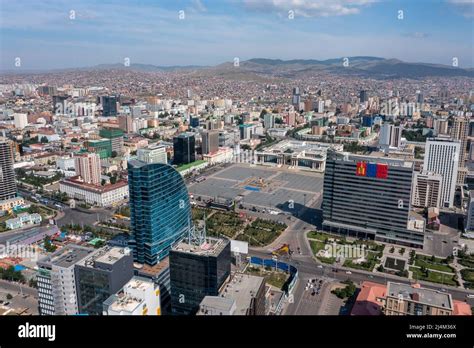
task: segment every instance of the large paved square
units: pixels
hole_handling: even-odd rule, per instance
[[[244,204],[270,208],[278,208],[284,210],[290,205],[301,206],[303,205],[310,206],[317,201],[322,193],[323,183],[323,176],[318,173],[300,171],[296,171],[288,169],[264,167],[247,164],[235,164],[208,176],[204,175],[207,179],[199,183],[191,183],[188,187],[189,192],[195,196],[200,196],[204,198],[215,198],[234,199],[238,197]],[[250,181],[254,182],[261,179],[266,186],[264,189],[254,189],[250,188],[245,184]]]

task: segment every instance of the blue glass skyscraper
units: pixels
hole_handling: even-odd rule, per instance
[[[128,165],[128,176],[132,235],[129,245],[133,251],[135,261],[148,264],[154,265],[167,256],[171,247],[187,233],[191,217],[191,211],[188,192],[182,177],[173,167],[167,164],[157,163],[148,164],[137,160],[129,160]]]

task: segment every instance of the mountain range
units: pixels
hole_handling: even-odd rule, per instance
[[[381,79],[390,78],[422,78],[430,76],[437,77],[452,77],[457,76],[474,77],[474,68],[461,68],[445,65],[437,64],[404,62],[400,60],[366,56],[354,56],[356,57],[337,58],[324,60],[306,59],[283,60],[277,59],[255,58],[240,62],[236,67],[232,61],[213,66],[160,66],[149,64],[131,64],[128,68],[121,63],[111,64],[102,64],[90,67],[71,69],[58,69],[46,71],[29,71],[30,73],[49,72],[101,70],[123,70],[127,69],[144,72],[163,72],[176,71],[189,72],[197,75],[210,76],[217,76],[228,78],[274,77],[285,78],[301,78],[318,74],[324,74],[347,75]]]

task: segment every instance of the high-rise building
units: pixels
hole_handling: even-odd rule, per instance
[[[254,134],[256,134],[256,128],[254,124],[241,124],[243,125],[239,125],[240,137],[241,140],[250,139],[251,139]]]
[[[402,128],[401,126],[396,126],[392,124],[384,123],[381,128],[380,133],[379,145],[382,149],[387,151],[390,148],[399,148],[401,144],[401,140]]]
[[[39,86],[38,89],[38,93],[43,96],[48,95],[52,96],[53,95],[57,93],[57,88],[52,86]]]
[[[201,133],[202,139],[202,154],[211,154],[217,152],[219,148],[219,131],[215,130],[211,131],[205,131]]]
[[[451,129],[451,139],[459,140],[460,144],[460,150],[458,166],[459,166],[458,175],[456,180],[458,185],[463,185],[467,172],[467,168],[465,168],[465,165],[467,157],[467,150],[469,130],[469,118],[463,117],[455,117],[453,121],[453,125]]]
[[[412,205],[416,207],[427,208],[434,207],[439,208],[441,200],[442,175],[438,174],[422,172],[421,173],[415,172],[413,182]]]
[[[111,116],[116,116],[117,114],[117,97],[115,96],[103,96],[100,98],[100,102],[102,106],[103,111],[102,112],[102,116],[108,117]]]
[[[111,157],[112,151],[112,145],[110,139],[107,139],[103,138],[101,139],[91,140],[87,140],[84,144],[85,148],[89,151],[95,153],[97,153],[100,157],[100,159],[103,159]]]
[[[125,132],[125,133],[129,133],[133,132],[133,120],[132,116],[128,115],[120,115],[119,117],[118,115],[119,127],[119,128]]]
[[[199,117],[192,117],[191,115],[190,120],[190,127],[194,128],[199,127]]]
[[[135,160],[129,160],[128,165],[129,200],[131,215],[131,238],[129,245],[133,251],[134,258],[137,262],[154,265],[164,259],[168,254],[171,247],[186,234],[190,223],[191,211],[188,192],[182,176],[170,165],[159,163],[148,164]]]
[[[383,157],[378,158],[329,152],[324,177],[323,204],[323,230],[335,233],[416,247],[422,247],[424,239],[423,231],[408,229],[413,170],[413,163],[399,159],[391,159]]]
[[[166,147],[165,145],[153,145],[146,148],[141,148],[137,150],[137,156],[139,160],[148,164],[153,163],[161,163],[166,164],[168,163]]]
[[[25,128],[28,124],[28,118],[26,113],[14,113],[14,124],[15,128],[20,129],[21,129]]]
[[[365,90],[361,90],[360,93],[359,98],[361,103],[367,102],[368,100],[368,92]]]
[[[199,309],[200,304],[205,296],[217,296],[222,285],[230,275],[231,259],[230,241],[226,239],[214,238],[207,237],[205,243],[200,245],[196,245],[186,239],[174,246],[170,253],[171,306],[173,314],[195,314]]]
[[[438,138],[435,139],[431,138],[426,141],[423,169],[426,172],[430,172],[442,175],[441,198],[441,207],[452,207],[454,202],[454,197],[459,165],[458,165],[460,153],[460,142],[457,140]]]
[[[294,89],[293,87],[292,104],[293,105],[299,109],[299,107],[301,100],[300,92],[299,87],[295,87]]]
[[[319,100],[318,103],[318,113],[322,113],[324,112],[324,108],[325,104],[324,100]]]
[[[56,95],[52,97],[53,109],[53,114],[65,114],[66,112],[66,107],[68,96],[66,96]]]
[[[74,157],[75,163],[75,168],[76,174],[80,176],[84,182],[89,184],[100,185],[101,181],[101,164],[99,155],[95,153],[89,153],[85,154],[79,154]]]
[[[424,97],[423,92],[422,94],[419,90],[417,93],[417,103],[422,104],[424,103]]]
[[[6,140],[2,140],[0,137],[0,201],[16,197],[17,190],[13,165],[14,160],[12,147],[10,142]]]
[[[194,134],[188,133],[182,133],[173,138],[174,159],[173,163],[178,165],[181,164],[185,164],[193,162],[196,160],[195,153],[195,138]]]
[[[133,258],[129,250],[124,248],[107,246],[96,250],[92,253],[79,261],[75,265],[75,285],[77,290],[78,314],[99,315],[103,314],[103,303],[113,294],[120,290],[133,276]]]
[[[274,128],[275,126],[275,115],[272,113],[266,113],[264,116],[264,128],[267,129]]]
[[[123,137],[124,133],[123,130],[116,128],[104,128],[99,131],[99,135],[103,138],[109,139],[111,142],[111,146],[112,152],[116,152],[117,154],[121,154],[123,151]]]
[[[96,249],[69,244],[50,255],[42,259],[37,262],[38,269],[37,274],[38,300],[40,315],[75,315],[79,313],[78,309],[74,267],[77,263],[96,251]]]
[[[474,192],[472,189],[469,193],[469,201],[467,217],[466,224],[466,230],[471,232],[474,231]]]
[[[161,315],[160,294],[160,287],[152,281],[146,278],[134,276],[118,293],[110,296],[103,304],[103,315]]]

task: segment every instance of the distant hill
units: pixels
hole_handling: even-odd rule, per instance
[[[424,63],[411,63],[405,62],[395,59],[387,59],[376,57],[371,57],[360,56],[356,57],[347,57],[348,61],[348,66],[343,66],[344,58],[339,58],[324,60],[300,60],[302,59],[288,60],[258,58],[250,59],[239,63],[239,74],[246,72],[250,74],[257,74],[270,75],[275,77],[294,78],[299,78],[310,75],[314,73],[326,73],[340,75],[348,75],[377,78],[421,78],[429,76],[444,76],[448,77],[461,76],[474,77],[474,69],[455,68],[450,66]],[[232,63],[225,63],[214,67],[206,69],[208,74],[213,73],[217,75],[227,75],[237,71]]]
[[[102,64],[90,67],[71,69],[37,70],[33,71],[36,73],[75,71],[121,70],[130,70],[146,72],[160,72],[179,71],[191,73],[200,76],[217,76],[230,79],[250,79],[283,78],[287,79],[298,78],[324,73],[338,75],[344,75],[365,77],[381,79],[392,78],[422,78],[430,76],[435,77],[452,77],[457,76],[474,77],[474,69],[457,68],[452,66],[436,64],[404,62],[400,60],[366,56],[347,57],[349,66],[343,66],[344,58],[336,58],[324,60],[304,59],[283,60],[279,59],[255,58],[240,62],[239,66],[235,67],[232,61],[213,66],[159,66],[151,64],[131,64],[128,68],[121,63],[111,64]],[[2,71],[2,73],[33,73],[32,71],[12,71]]]

